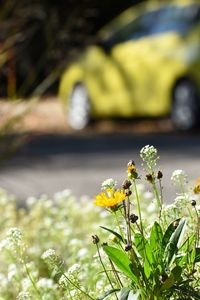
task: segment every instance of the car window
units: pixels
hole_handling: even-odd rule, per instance
[[[150,23],[149,21],[148,25],[149,25],[147,33],[149,35],[171,31],[175,31],[180,33],[184,33],[188,31],[195,23],[200,22],[200,5],[193,5],[182,7],[177,6],[173,5],[175,6],[169,6],[163,7],[157,12],[157,16],[156,20]],[[144,24],[146,21],[146,17],[147,16],[143,15],[144,21],[143,19]]]
[[[172,5],[164,6],[158,9],[146,12],[142,14],[114,32],[109,39],[110,40],[105,41],[107,46],[111,47],[115,44],[121,43],[125,41],[139,39],[145,36],[155,35],[170,31],[175,31],[180,33],[184,33],[188,31],[195,23],[200,22],[200,4],[194,4],[187,6],[183,7]]]

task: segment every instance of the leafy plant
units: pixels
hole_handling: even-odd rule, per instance
[[[200,262],[199,257],[199,215],[196,209],[196,201],[189,201],[189,196],[184,191],[185,173],[180,170],[174,172],[172,179],[180,184],[182,192],[182,198],[188,200],[188,206],[190,203],[189,213],[173,220],[169,223],[166,217],[165,207],[163,203],[161,182],[162,176],[162,171],[156,171],[156,163],[158,159],[157,150],[152,146],[146,146],[141,150],[140,154],[147,172],[146,178],[152,186],[154,192],[158,210],[158,215],[156,220],[151,224],[146,223],[142,217],[139,194],[137,188],[136,181],[140,179],[134,161],[130,161],[127,167],[128,177],[119,193],[124,194],[125,199],[121,196],[120,200],[113,196],[117,194],[115,185],[106,186],[100,194],[96,198],[95,204],[106,207],[115,217],[117,221],[118,232],[109,229],[102,226],[102,228],[114,234],[115,242],[103,243],[102,247],[112,265],[112,272],[109,272],[110,280],[115,280],[115,285],[111,285],[118,287],[120,293],[115,297],[121,300],[142,299],[140,300],[179,299],[200,299],[199,286],[199,278],[195,276],[197,264]],[[132,211],[137,211],[138,217]],[[196,188],[196,194],[198,194],[198,189]],[[161,188],[160,192],[157,186]]]
[[[200,238],[199,233],[200,225],[200,179],[198,179],[192,191],[188,184],[185,172],[181,170],[174,171],[172,175],[172,182],[180,187],[180,192],[172,204],[165,204],[162,195],[162,173],[157,167],[158,156],[157,151],[153,146],[145,146],[140,153],[146,173],[145,178],[153,192],[146,191],[145,185],[140,183],[142,177],[138,173],[134,161],[130,161],[127,166],[127,177],[121,188],[117,188],[117,184],[112,178],[103,182],[101,192],[95,197],[94,206],[89,199],[82,198],[78,202],[68,190],[56,194],[52,200],[43,195],[38,199],[31,197],[27,200],[27,209],[18,209],[14,197],[8,195],[4,190],[0,190],[1,235],[0,248],[0,300],[19,299],[54,300],[58,299],[81,300],[188,300],[200,299]],[[91,236],[92,231],[97,233],[92,236],[92,241],[95,246],[91,247]]]

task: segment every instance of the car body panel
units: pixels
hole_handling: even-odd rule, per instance
[[[184,35],[174,31],[168,31],[164,33],[158,33],[136,39],[129,38],[112,45],[108,51],[98,46],[90,46],[79,59],[69,67],[65,71],[61,79],[59,91],[59,95],[63,102],[67,107],[67,102],[75,85],[80,82],[84,83],[87,87],[91,103],[91,117],[111,117],[119,116],[123,117],[142,116],[160,116],[169,114],[171,109],[173,88],[178,80],[185,77],[192,78],[199,86],[200,80],[200,22]],[[137,13],[141,10],[142,5],[140,8],[132,8],[120,16],[117,24],[119,28],[124,20],[133,15],[137,17]],[[175,5],[183,5],[200,2],[184,0],[186,1],[174,1]],[[101,32],[106,32],[107,36],[115,29],[113,24],[108,29]]]

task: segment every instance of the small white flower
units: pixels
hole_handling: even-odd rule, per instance
[[[26,201],[27,205],[30,207],[34,206],[36,204],[37,200],[35,197],[28,197]]]
[[[8,283],[7,277],[2,273],[0,273],[0,288],[4,288],[3,289],[7,287]]]
[[[151,170],[152,168],[152,167],[156,166],[156,163],[159,158],[159,156],[157,154],[157,149],[153,146],[147,145],[143,147],[140,151],[140,156],[144,163],[145,162],[147,164],[147,168]]]
[[[22,289],[24,290],[28,290],[32,285],[32,284],[29,278],[23,278],[21,281]]]
[[[60,278],[59,280],[59,284],[64,287],[67,287],[69,283],[67,279],[68,274],[66,273],[64,273]]]
[[[200,214],[200,205],[196,205],[196,209]]]
[[[57,258],[56,253],[54,249],[50,249],[46,250],[42,255],[41,258],[48,264],[52,266],[56,265],[56,262]]]
[[[55,289],[56,285],[54,283],[52,279],[46,278],[40,278],[38,282],[37,281],[37,286],[42,289],[47,289],[51,290]]]
[[[15,264],[11,264],[10,266],[9,264],[8,271],[8,280],[11,281],[17,274],[17,268]]]
[[[110,178],[108,179],[107,179],[104,181],[103,181],[101,186],[103,191],[104,190],[105,190],[109,188],[115,188],[117,184],[117,183],[114,179]]]
[[[86,254],[87,256],[88,250],[87,248],[83,248],[79,250],[77,254],[79,258],[81,258],[85,257]]]
[[[73,265],[69,268],[67,273],[70,274],[78,273],[80,270],[81,266],[80,265],[76,263],[76,264]]]
[[[182,207],[186,206],[187,202],[188,202],[187,198],[183,195],[179,195],[175,198],[174,203],[176,206],[176,207],[180,208],[184,208]]]
[[[15,227],[13,227],[9,229],[7,233],[7,238],[8,242],[14,245],[17,245],[18,246],[22,244],[22,234],[19,228]]]
[[[64,190],[60,192],[55,193],[54,196],[55,201],[56,201],[60,202],[58,201],[69,198],[72,194],[71,190],[67,189]]]
[[[179,169],[174,171],[173,172],[171,178],[171,179],[175,184],[179,184],[187,181],[187,176],[185,172],[185,171]]]
[[[9,240],[7,239],[5,239],[1,241],[0,244],[0,250],[1,250],[5,248],[9,247]]]
[[[27,300],[32,299],[32,298],[29,292],[27,291],[23,291],[19,293],[17,297],[18,300]]]

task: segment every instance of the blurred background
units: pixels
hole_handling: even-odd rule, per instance
[[[139,151],[145,144],[152,144],[158,148],[161,157],[160,168],[164,174],[164,183],[166,187],[166,201],[172,201],[173,188],[170,182],[171,173],[175,169],[185,169],[191,180],[195,180],[200,174],[200,149],[199,128],[185,132],[176,130],[168,117],[157,119],[148,118],[124,120],[108,118],[92,123],[86,128],[80,131],[75,131],[70,128],[67,122],[66,113],[58,98],[59,83],[65,69],[82,54],[87,47],[96,43],[99,30],[120,13],[142,1],[124,0],[88,0],[28,1],[2,0],[0,14],[0,134],[0,186],[17,196],[20,202],[30,196],[38,196],[46,192],[50,196],[55,192],[68,188],[72,190],[76,196],[87,195],[92,196],[99,191],[101,182],[107,178],[113,177],[121,184],[126,174],[126,164],[130,159],[134,159],[140,167]]]

